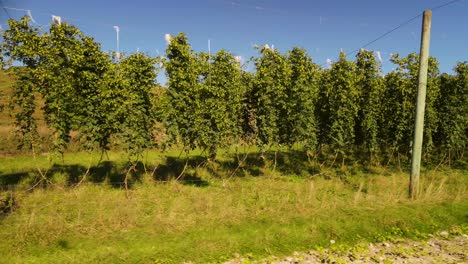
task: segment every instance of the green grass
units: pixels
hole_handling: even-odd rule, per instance
[[[131,188],[127,193],[121,185],[108,184],[121,180],[126,165],[119,152],[109,152],[109,166],[102,170],[95,165],[100,155],[83,153],[67,154],[63,161],[48,162],[48,156],[39,156],[36,164],[27,156],[5,157],[0,164],[0,184],[12,184],[9,193],[15,192],[18,209],[0,219],[0,263],[177,263],[192,261],[197,263],[218,262],[232,258],[236,253],[254,258],[287,255],[295,251],[328,246],[331,238],[339,244],[351,245],[364,241],[378,241],[401,237],[424,238],[426,234],[452,227],[468,225],[468,171],[442,169],[422,172],[420,199],[412,201],[407,198],[408,173],[382,168],[361,169],[349,167],[345,170],[324,169],[321,175],[307,176],[302,171],[305,167],[292,155],[281,157],[276,170],[251,162],[235,177],[227,178],[233,167],[226,155],[220,156],[220,161],[200,165],[199,152],[191,153],[192,160],[185,176],[189,181],[174,181],[183,166],[182,160],[177,159],[179,152],[163,153],[153,151],[145,157],[147,174],[142,167],[140,175],[134,175]],[[34,182],[36,166],[44,169],[54,162],[55,169],[49,171],[49,180],[55,184],[29,192],[21,191]],[[91,160],[94,168],[84,184],[77,188],[67,186],[79,180]],[[157,163],[158,168],[153,175],[149,175]]]

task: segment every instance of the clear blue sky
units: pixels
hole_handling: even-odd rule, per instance
[[[445,3],[450,0],[396,0],[388,1],[354,0],[320,0],[316,1],[294,0],[173,0],[164,1],[136,0],[131,1],[89,0],[53,0],[27,1],[3,0],[3,5],[12,8],[31,10],[32,15],[37,24],[47,26],[51,19],[51,14],[61,16],[63,20],[73,24],[102,44],[103,50],[116,50],[116,34],[112,26],[118,25],[120,29],[120,49],[124,52],[134,52],[138,49],[151,55],[163,55],[166,45],[164,37],[166,33],[175,34],[182,32],[186,33],[195,51],[207,51],[207,40],[211,39],[211,52],[224,48],[246,59],[257,54],[252,45],[269,44],[283,52],[297,45],[306,48],[316,63],[325,65],[327,59],[335,60],[342,48],[346,53],[352,51],[398,25],[428,9]],[[468,61],[468,0],[461,0],[433,12],[430,54],[439,60],[441,71],[450,72],[457,61]],[[421,17],[367,47],[368,49],[380,51],[385,72],[391,70],[393,66],[387,61],[391,53],[399,53],[405,56],[409,53],[419,51]],[[18,18],[26,14],[26,11],[7,9],[11,17]],[[5,28],[6,13],[0,9],[0,23]]]

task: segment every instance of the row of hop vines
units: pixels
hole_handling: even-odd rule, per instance
[[[193,53],[184,33],[171,39],[167,52],[166,69],[169,80],[167,102],[163,110],[173,114],[163,117],[163,121],[176,132],[184,144],[190,148],[200,147],[211,151],[214,156],[216,148],[238,143],[240,141],[253,143],[263,148],[300,145],[306,150],[317,153],[324,149],[344,158],[349,157],[370,161],[394,155],[408,156],[411,146],[418,79],[418,55],[414,53],[402,58],[396,53],[390,60],[397,68],[386,75],[382,72],[381,67],[372,51],[361,50],[354,61],[347,60],[346,55],[341,51],[338,61],[332,64],[330,69],[324,69],[314,63],[305,50],[297,47],[283,54],[267,46],[258,49],[259,56],[251,60],[255,65],[255,73],[245,71],[232,55],[222,50],[212,58],[206,60],[206,54]],[[459,62],[454,69],[456,75],[440,74],[437,59],[430,57],[424,139],[426,161],[448,155],[461,160],[468,143],[468,62]]]
[[[78,132],[82,147],[90,151],[105,151],[111,147],[111,138],[116,139],[119,146],[125,149],[133,165],[145,150],[154,147],[155,124],[160,123],[170,142],[183,145],[185,151],[200,147],[213,159],[220,148],[239,144],[256,145],[262,149],[300,146],[309,153],[329,152],[341,157],[372,161],[396,155],[408,156],[411,148],[417,87],[418,55],[413,53],[405,57],[393,54],[391,61],[396,68],[385,75],[373,52],[362,50],[350,61],[343,52],[328,70],[316,65],[304,49],[296,47],[284,53],[267,46],[257,48],[258,56],[251,59],[256,71],[250,72],[229,51],[221,50],[214,55],[194,52],[183,32],[170,38],[165,57],[154,58],[139,52],[117,59],[115,55],[103,52],[100,45],[73,25],[53,23],[47,33],[32,26],[27,16],[18,21],[8,20],[9,28],[2,32],[3,41],[0,45],[0,55],[2,66],[15,76],[14,92],[10,106],[14,110],[16,123],[24,147],[35,150],[38,134],[34,114],[40,96],[44,102],[43,111],[47,126],[52,129],[54,146],[57,153],[63,154],[70,142],[72,131]],[[452,159],[463,159],[468,140],[468,62],[458,62],[452,75],[439,73],[437,60],[430,57],[424,138],[424,150],[426,161],[448,155]],[[167,87],[155,92],[157,74],[163,68],[168,78]],[[11,66],[17,61],[22,66]]]

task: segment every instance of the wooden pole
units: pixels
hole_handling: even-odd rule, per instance
[[[430,40],[430,34],[432,11],[430,10],[425,10],[423,14],[422,30],[421,39],[418,84],[418,88],[415,123],[413,145],[411,165],[411,170],[409,190],[409,196],[412,198],[417,198],[418,194],[419,186],[420,168],[422,148],[423,139],[424,117],[427,81],[428,63]]]

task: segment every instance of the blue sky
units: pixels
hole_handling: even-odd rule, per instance
[[[60,0],[21,1],[3,0],[3,4],[11,17],[18,18],[26,14],[29,9],[37,25],[47,26],[51,19],[51,15],[61,16],[63,20],[75,25],[102,44],[103,50],[116,50],[116,34],[113,26],[120,26],[120,50],[124,52],[134,52],[138,49],[151,55],[163,55],[166,45],[164,37],[166,33],[175,34],[182,32],[186,33],[195,51],[208,51],[207,43],[210,38],[212,53],[223,48],[246,59],[256,55],[253,45],[269,44],[283,52],[297,45],[306,48],[315,62],[325,66],[327,59],[335,60],[342,48],[346,53],[354,50],[400,24],[430,8],[449,2],[451,0],[395,0],[391,1],[351,0],[310,1],[300,0],[183,0],[159,1],[142,0],[124,1],[96,0]],[[450,72],[457,61],[468,61],[468,0],[460,0],[452,4],[433,11],[430,54],[439,60],[441,72]],[[384,71],[390,71],[393,65],[387,61],[391,53],[399,53],[403,55],[419,51],[421,17],[408,24],[369,46],[368,49],[380,52]],[[0,9],[0,24],[5,28],[6,13]]]

